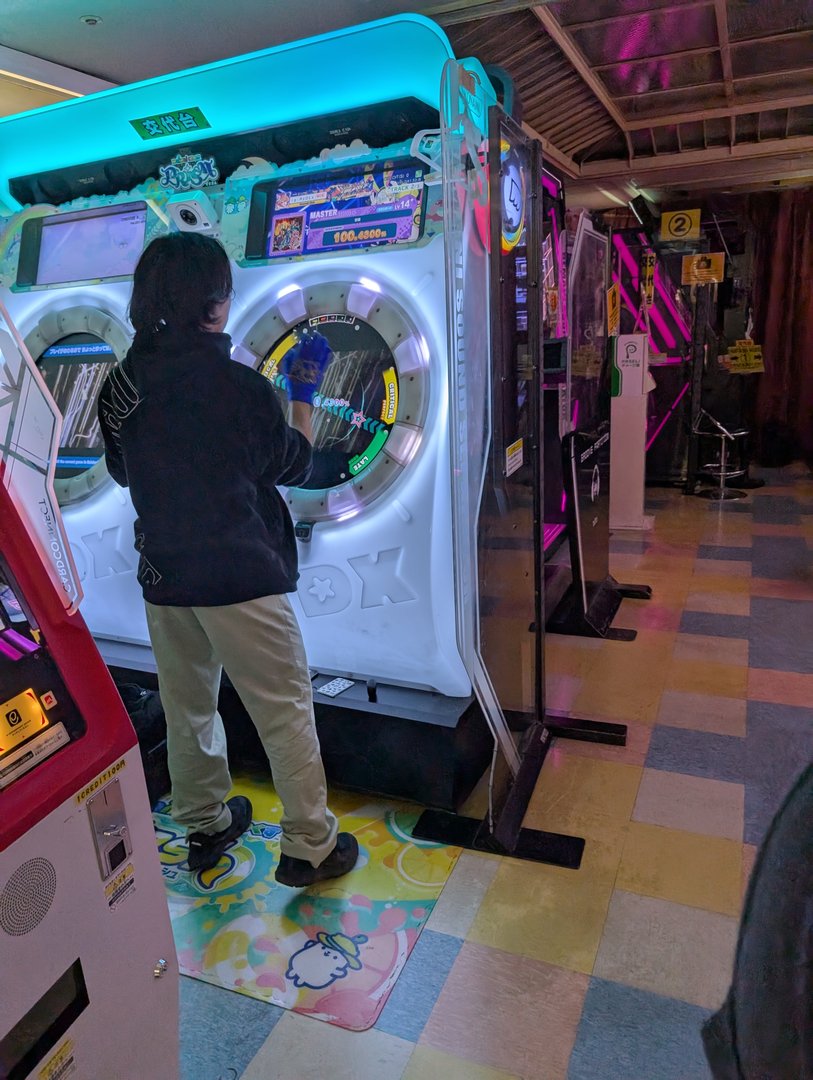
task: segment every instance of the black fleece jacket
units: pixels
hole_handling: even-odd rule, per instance
[[[311,448],[305,437],[287,425],[273,387],[260,373],[231,360],[229,335],[197,331],[176,334],[164,330],[145,348],[133,347],[106,380],[99,397],[99,416],[110,474],[119,485],[129,487],[138,518],[135,524],[135,545],[140,554],[138,577],[146,601],[154,605],[217,606],[239,603],[267,595],[294,592],[298,575],[296,545],[291,517],[276,485],[295,485],[306,481],[311,465]]]

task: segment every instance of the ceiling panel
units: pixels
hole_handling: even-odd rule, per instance
[[[740,78],[761,74],[771,75],[779,72],[809,69],[813,58],[813,30],[778,40],[756,41],[732,47],[732,61],[734,78]]]
[[[619,105],[628,119],[650,118],[657,120],[658,115],[672,115],[682,112],[691,112],[726,106],[725,90],[722,85],[701,85],[694,87],[639,95],[618,100]]]
[[[652,11],[670,8],[710,5],[714,0],[686,0],[682,5],[674,0],[593,0],[589,4],[578,0],[569,0],[569,2],[555,3],[549,6],[562,26],[569,26],[621,18],[642,12],[647,13]]]
[[[0,72],[0,115],[9,115],[38,108],[68,99],[74,95],[63,93],[53,88],[49,88],[16,79]]]
[[[687,56],[667,57],[650,60],[628,61],[600,71],[599,75],[612,97],[620,97],[680,87],[703,85],[713,82],[722,82],[723,74],[719,53],[711,52]]]
[[[717,45],[716,23],[713,8],[706,6],[690,6],[686,8],[674,8],[637,14],[626,18],[615,18],[607,23],[572,29],[571,34],[591,66],[619,60],[630,61],[656,54]]]
[[[813,4],[808,0],[727,0],[728,22],[731,39],[757,37],[772,33],[779,33],[813,28]]]

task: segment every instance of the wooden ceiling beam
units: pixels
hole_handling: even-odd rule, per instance
[[[620,110],[605,88],[599,77],[595,75],[583,54],[549,10],[544,7],[537,5],[532,8],[533,13],[551,38],[570,62],[580,77],[621,130],[625,130],[625,120]]]
[[[726,98],[729,103],[733,102],[734,96],[734,80],[729,35],[728,18],[726,0],[714,0],[714,9],[722,67]]]
[[[641,187],[663,183],[679,186],[683,184],[682,172],[699,169],[711,181],[724,174],[733,177],[756,168],[768,178],[775,172],[813,173],[813,135],[786,139],[766,139],[761,142],[738,143],[732,147],[727,145],[699,150],[689,150],[647,158],[637,157],[632,165],[622,160],[598,160],[585,163],[580,170],[579,179],[599,181],[633,177]]]
[[[739,101],[729,106],[723,106],[697,110],[686,110],[679,113],[663,114],[655,114],[644,117],[630,118],[626,123],[627,129],[631,131],[647,129],[652,126],[662,127],[714,119],[727,118],[731,115],[745,115],[751,113],[766,112],[806,106],[813,104],[813,93],[780,98],[753,99],[748,101]]]

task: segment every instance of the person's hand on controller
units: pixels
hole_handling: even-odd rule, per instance
[[[311,404],[322,383],[326,371],[333,357],[333,353],[327,340],[321,334],[314,332],[303,336],[284,356],[280,364],[280,372],[285,378],[289,400]]]

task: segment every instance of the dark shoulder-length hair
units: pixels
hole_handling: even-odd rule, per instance
[[[129,308],[130,320],[136,332],[136,340],[146,341],[165,330],[180,331],[205,328],[216,319],[216,307],[233,295],[231,264],[223,246],[213,238],[196,233],[176,232],[154,239],[144,250],[134,271],[133,290]]]

